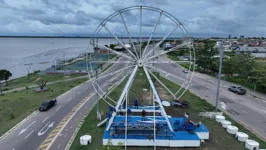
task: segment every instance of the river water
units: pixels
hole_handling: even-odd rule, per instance
[[[28,69],[31,73],[35,70],[43,70],[53,65],[56,59],[66,59],[76,57],[80,54],[86,52],[93,52],[92,47],[89,43],[90,39],[88,38],[0,38],[0,69],[5,69],[10,70],[12,74],[12,79],[27,75]],[[103,38],[98,41],[100,44],[107,45],[112,44],[117,44],[116,40],[112,38]]]

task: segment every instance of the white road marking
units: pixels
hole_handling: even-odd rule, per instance
[[[67,135],[67,132],[64,137],[64,139]]]
[[[57,111],[62,107],[59,107],[55,110]]]
[[[61,132],[59,135],[59,137],[63,135]]]
[[[36,121],[33,122],[28,126],[24,129],[22,129],[18,135],[19,135],[25,132],[29,127],[33,125]]]
[[[80,92],[76,93],[78,94],[82,93]]]
[[[244,114],[248,114],[249,113],[245,111],[241,109],[241,110]]]
[[[34,131],[33,129],[25,138],[25,139],[30,136],[30,133],[31,135]]]
[[[57,148],[59,149],[61,145],[59,144]]]
[[[48,118],[47,116],[42,122],[45,122]]]
[[[48,131],[48,129],[53,127],[54,122],[53,121],[50,125],[49,122],[50,124],[50,120],[38,133],[38,136],[40,136],[44,134]],[[47,126],[46,130],[42,131],[42,130]],[[49,124],[49,125],[48,126],[48,124]]]
[[[66,101],[68,102],[73,99],[71,98]]]

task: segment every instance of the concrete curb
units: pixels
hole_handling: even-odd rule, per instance
[[[219,110],[226,114],[228,117],[241,125],[248,130],[254,134],[260,139],[261,139],[261,140],[266,142],[266,139],[254,130],[251,130],[253,129],[249,127],[244,123],[240,121],[233,116],[231,114],[220,108],[219,109]],[[197,96],[201,98],[201,96],[200,96],[196,93],[195,93],[189,89],[188,89],[190,92]],[[214,106],[214,105],[203,98],[201,99],[203,99],[207,102],[213,106]]]
[[[0,141],[10,134],[10,133],[22,124],[29,119],[39,111],[37,110],[36,110],[33,112],[28,116],[21,121],[9,130],[3,134],[0,138]],[[93,78],[88,78],[90,79],[70,89],[57,97],[58,98],[59,98],[70,92],[72,90],[74,90],[80,87],[81,86],[82,86],[91,81]],[[110,67],[106,70],[104,72],[108,71],[111,67],[112,69],[112,66]],[[103,73],[102,71],[101,73]]]
[[[77,134],[82,126],[84,121],[90,113],[96,104],[97,102],[97,100],[96,100],[91,109],[88,110],[84,115],[82,119],[72,135],[69,141],[68,142],[68,143],[65,148],[65,150],[69,150],[74,140],[77,135]]]
[[[87,111],[83,117],[83,118],[80,122],[78,126],[75,130],[68,143],[66,147],[65,146],[65,150],[69,150],[72,144],[75,139],[76,136],[78,132],[82,126],[84,121],[88,115],[89,115],[91,111],[95,106],[97,102],[97,100],[96,100],[93,105],[92,108]],[[119,84],[114,84],[114,87],[109,87],[107,91],[103,96],[106,94],[108,94],[110,91],[111,90],[115,89],[125,78],[122,78],[121,80],[117,82]],[[117,75],[116,79],[118,77]]]
[[[37,110],[36,110],[33,112],[28,116],[21,121],[13,127],[0,137],[0,141],[10,134],[13,130],[14,130],[19,126],[29,119],[35,114],[39,111]]]

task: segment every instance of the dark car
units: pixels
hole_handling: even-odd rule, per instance
[[[47,100],[42,103],[39,108],[39,111],[46,111],[50,109],[51,108],[56,105],[56,99],[52,100]]]
[[[241,87],[231,86],[228,88],[229,91],[242,95],[246,94],[246,90]]]
[[[187,101],[181,100],[173,100],[172,102],[172,106],[177,107],[189,107],[189,103]]]

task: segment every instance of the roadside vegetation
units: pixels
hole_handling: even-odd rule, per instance
[[[190,118],[194,121],[201,121],[208,127],[210,134],[210,139],[203,144],[201,148],[177,148],[182,150],[198,150],[202,149],[207,150],[225,150],[229,149],[240,150],[244,149],[244,144],[237,141],[233,136],[228,134],[225,129],[216,123],[215,119],[211,119],[205,118],[198,116],[199,112],[214,111],[216,108],[204,100],[187,91],[182,98],[190,103],[190,108],[182,108],[166,107],[167,114],[174,117],[183,117],[184,113],[187,112],[190,114]],[[97,150],[122,150],[125,148],[123,147],[102,146],[102,139],[103,133],[105,129],[105,124],[101,127],[97,128],[97,123],[99,122],[96,117],[97,107],[94,107],[88,116],[83,123],[71,146],[70,150],[88,150],[92,149]],[[132,85],[129,95],[130,104],[133,105],[134,98],[138,98],[141,104],[149,104],[150,94],[149,87],[147,79],[143,77],[145,74],[141,69],[137,74],[133,84]],[[250,138],[255,140],[259,142],[261,147],[266,147],[266,142],[259,139],[252,133],[237,123],[231,120],[233,125],[239,127],[239,130],[244,132],[248,134]],[[86,146],[80,146],[79,140],[80,136],[85,135],[85,134],[92,135],[92,143]],[[154,82],[162,99],[170,101],[173,99],[165,90],[161,88],[157,82]],[[123,88],[126,82],[124,82],[116,88],[109,96],[114,99],[118,99]],[[160,80],[166,85],[173,91],[175,91],[181,86],[179,86],[164,78],[160,76]],[[101,99],[99,103],[101,114],[103,114],[102,119],[105,118],[105,114],[107,111],[108,105]],[[128,147],[128,149],[133,150],[152,150],[154,147]],[[165,150],[165,147],[157,147],[158,150]],[[147,88],[149,90],[143,93],[143,88]],[[167,148],[168,150],[173,149],[177,149],[175,148]]]
[[[32,73],[27,76],[22,77],[10,80],[11,81],[8,81],[9,84],[4,85],[2,88],[3,91],[11,90],[17,88],[21,88],[21,87],[25,88],[31,85],[36,85],[36,79],[41,78],[48,81],[48,83],[60,80],[82,76],[84,76],[84,74],[71,74],[67,75],[61,74],[39,74],[39,72],[37,71],[33,73]]]
[[[48,91],[44,92],[36,93],[33,89],[23,90],[6,94],[0,96],[0,136],[18,123],[29,115],[39,107],[39,106],[44,100],[51,99],[55,98],[60,95],[72,88],[82,83],[88,79],[78,79],[78,80],[63,82],[58,83],[46,86],[50,89]]]
[[[254,90],[259,92],[266,93],[266,66],[265,62],[258,61],[249,53],[239,52],[233,51],[231,52],[224,52],[222,71],[222,74],[226,75],[222,79],[235,83]],[[214,76],[218,75],[219,61],[219,50],[215,47],[216,41],[210,41],[204,40],[202,41],[194,41],[197,42],[202,42],[204,46],[195,46],[196,60],[196,71]],[[189,51],[184,49],[180,49],[168,54],[169,58],[176,61],[180,60],[180,57],[189,56]],[[185,65],[182,64],[183,67],[187,68],[189,64]]]

